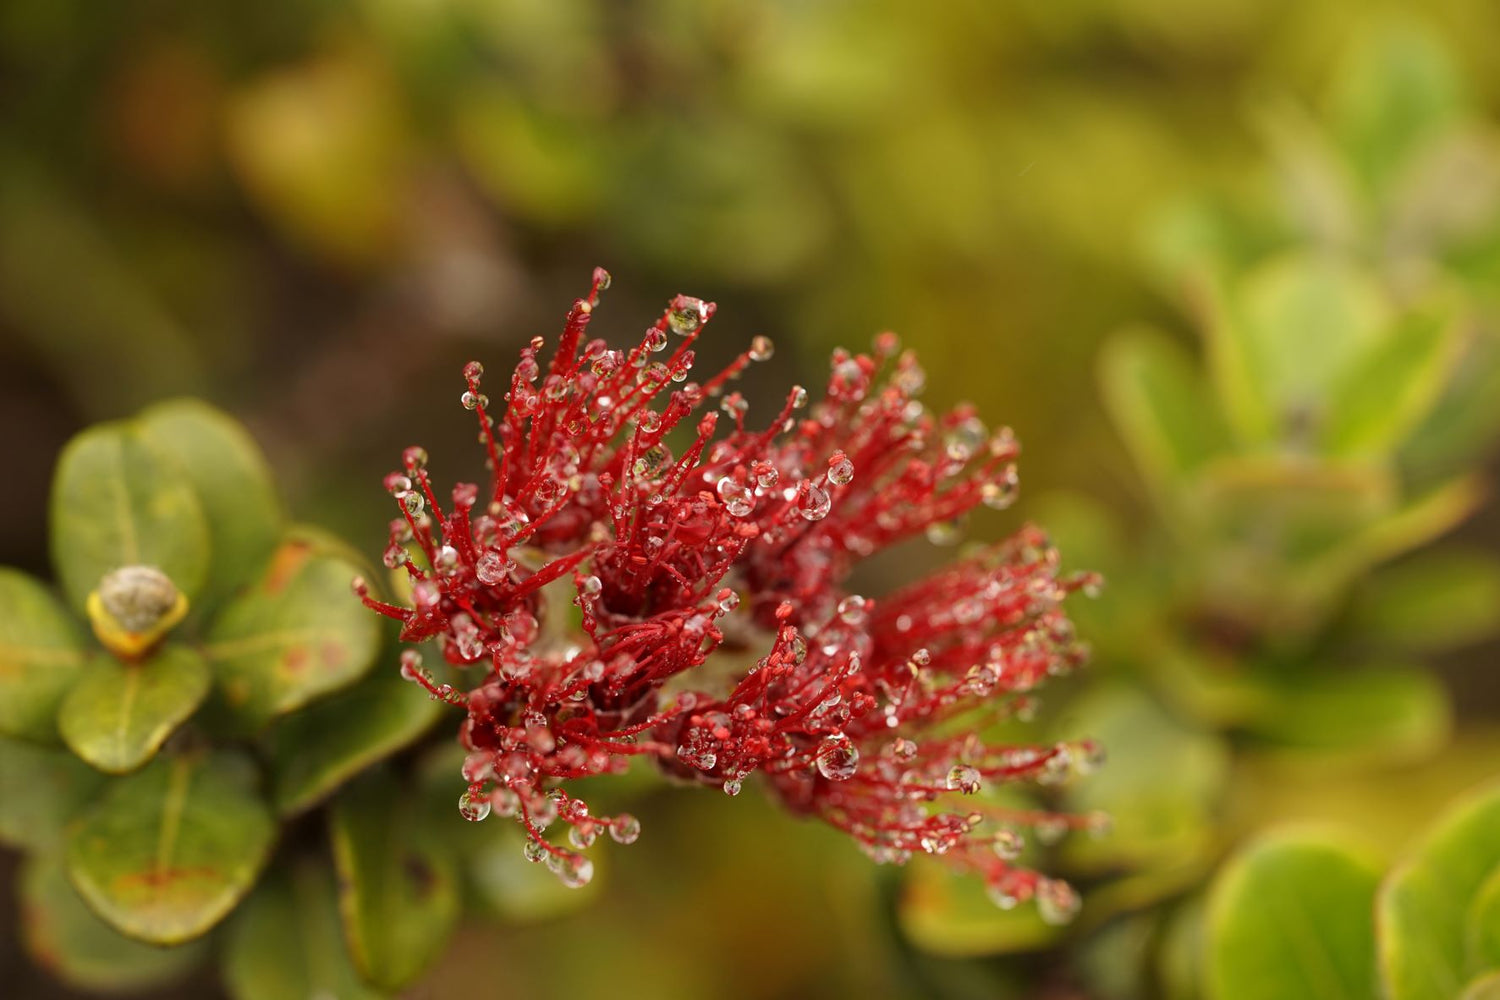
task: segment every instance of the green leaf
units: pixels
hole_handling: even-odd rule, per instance
[[[1491,920],[1497,911],[1489,904],[1489,880],[1500,865],[1500,789],[1492,786],[1474,795],[1448,811],[1412,855],[1386,878],[1379,895],[1377,915],[1380,932],[1379,968],[1391,1000],[1445,1000],[1457,995],[1469,979],[1488,970],[1478,962],[1485,952],[1471,953],[1475,942],[1489,940],[1489,930],[1471,925],[1478,902],[1478,915]]]
[[[1265,834],[1223,868],[1211,890],[1206,936],[1205,992],[1209,1000],[1366,1000],[1375,995],[1374,966],[1375,942],[1371,914],[1382,866],[1362,849],[1324,834],[1292,829]]]
[[[933,954],[960,957],[1032,951],[1045,947],[1059,938],[1063,929],[1043,922],[1034,904],[1025,903],[1009,910],[1001,909],[988,897],[983,881],[970,873],[958,873],[920,856],[905,868],[897,916],[904,936],[920,949]]]
[[[65,750],[56,750],[0,737],[0,844],[36,851],[51,850],[62,838],[64,829],[73,816],[96,798],[106,779]]]
[[[1281,433],[1290,433],[1327,398],[1330,389],[1347,377],[1358,361],[1384,339],[1389,308],[1375,281],[1340,257],[1310,253],[1288,253],[1272,259],[1246,275],[1235,292],[1250,374],[1257,382]]]
[[[127,938],[92,914],[69,881],[59,860],[51,855],[29,857],[20,875],[22,925],[26,946],[34,960],[56,977],[74,988],[103,993],[137,992],[159,987],[179,978],[205,958],[208,950],[197,942],[167,950]]]
[[[1284,681],[1267,682],[1262,711],[1244,721],[1244,728],[1261,737],[1289,747],[1332,752],[1388,762],[1421,758],[1442,746],[1451,730],[1451,711],[1445,686],[1434,676],[1421,668],[1379,668],[1345,672],[1305,672]]]
[[[394,992],[409,984],[440,955],[459,915],[460,897],[450,856],[436,848],[418,827],[418,812],[401,806],[408,793],[389,774],[373,773],[353,784],[334,801],[329,823],[340,884],[339,901],[350,952],[367,982]]]
[[[333,881],[322,866],[305,862],[289,872],[280,869],[270,872],[228,925],[224,970],[225,982],[234,1000],[285,1000],[289,998],[330,997],[339,1000],[378,1000],[383,996],[362,983],[352,965],[342,937]]]
[[[1442,551],[1422,552],[1367,577],[1356,594],[1348,622],[1351,634],[1368,643],[1413,648],[1442,649],[1465,645],[1492,635],[1500,624],[1500,562],[1484,554],[1453,548]]]
[[[204,651],[214,668],[222,700],[240,723],[256,729],[275,716],[295,710],[321,695],[353,683],[371,668],[380,644],[379,618],[364,608],[349,588],[357,569],[346,560],[319,552],[311,541],[294,539],[282,543],[256,587],[227,605],[214,624]]]
[[[1465,948],[1468,964],[1471,968],[1490,969],[1500,969],[1500,864],[1496,864],[1476,893],[1466,916],[1466,931]]]
[[[353,687],[281,720],[268,736],[272,800],[282,815],[298,813],[313,805],[365,768],[417,740],[443,713],[445,705],[431,699],[415,685],[403,680],[392,666]]]
[[[1404,316],[1387,337],[1355,362],[1332,391],[1322,435],[1324,451],[1334,456],[1388,457],[1434,409],[1443,392],[1462,349],[1461,328],[1447,315],[1433,311],[1418,311]]]
[[[282,509],[268,465],[256,442],[235,419],[203,402],[190,398],[156,404],[143,412],[136,422],[142,436],[159,452],[171,458],[193,487],[206,518],[213,556],[203,593],[195,604],[200,614],[243,586],[250,584],[272,552],[283,528]]]
[[[1414,153],[1451,123],[1461,107],[1461,85],[1457,71],[1442,40],[1415,18],[1386,16],[1369,18],[1361,37],[1339,67],[1330,109],[1337,133],[1352,160],[1378,191],[1409,162]]]
[[[56,714],[61,701],[84,663],[82,631],[47,588],[18,571],[0,566],[0,662],[0,735],[46,742],[57,742]]]
[[[1492,972],[1481,976],[1467,984],[1458,1000],[1500,1000],[1500,972]]]
[[[1097,738],[1109,751],[1108,765],[1099,780],[1076,783],[1067,790],[1067,811],[1082,813],[1098,810],[1108,813],[1114,822],[1110,834],[1100,839],[1078,834],[1066,840],[1063,851],[1071,870],[1093,872],[1120,867],[1159,867],[1204,853],[1216,833],[1216,813],[1228,778],[1229,756],[1226,745],[1215,735],[1181,723],[1138,689],[1117,683],[1097,687],[1069,705],[1060,734],[1065,738]],[[1172,781],[1162,781],[1164,772],[1173,774]]]
[[[134,770],[153,757],[173,731],[197,709],[208,693],[211,683],[210,670],[200,654],[184,646],[164,645],[141,663],[125,663],[108,656],[97,656],[64,701],[57,723],[66,743],[77,755],[101,771],[118,774]]]
[[[1215,403],[1204,390],[1204,383],[1188,357],[1175,344],[1154,331],[1132,330],[1116,335],[1106,346],[1101,358],[1101,382],[1112,417],[1147,480],[1157,487],[1169,486],[1227,445],[1229,434]]]
[[[114,782],[102,800],[71,829],[67,844],[67,868],[72,881],[95,912],[126,935],[156,944],[176,944],[201,936],[228,914],[250,889],[267,858],[276,829],[269,812],[253,791],[253,771],[244,759],[228,755],[197,758],[160,758],[143,770]]]
[[[95,426],[79,434],[64,449],[55,475],[51,497],[52,553],[68,601],[75,611],[84,612],[87,597],[107,572],[128,565],[150,565],[162,570],[191,601],[204,583],[209,563],[209,534],[203,511],[189,481],[168,460],[154,451],[132,427],[118,423]]]

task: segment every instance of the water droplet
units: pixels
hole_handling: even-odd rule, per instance
[[[742,779],[737,777],[732,777],[726,779],[723,783],[723,791],[728,795],[732,797],[738,795],[742,789]]]
[[[384,485],[388,492],[398,497],[413,487],[410,478],[397,472],[392,472],[385,477]]]
[[[672,332],[680,336],[688,336],[697,332],[711,314],[708,305],[700,299],[679,294],[672,302],[668,312],[668,324]]]
[[[918,744],[908,739],[899,737],[892,743],[892,754],[896,760],[905,762],[913,759],[918,753]]]
[[[523,855],[527,861],[534,863],[539,863],[543,861],[549,853],[544,845],[538,841],[533,839],[528,839],[523,846]]]
[[[749,354],[750,359],[759,362],[769,360],[774,352],[774,345],[770,338],[763,336],[757,336],[752,339]]]
[[[400,674],[406,681],[417,681],[422,675],[422,656],[417,650],[407,649],[400,654]]]
[[[730,475],[720,478],[716,486],[716,492],[723,501],[728,512],[735,517],[745,517],[752,513],[755,505],[754,497],[750,489]]]
[[[793,387],[790,394],[790,401],[793,408],[802,408],[807,404],[808,396],[807,390],[803,387],[799,385]]]
[[[954,765],[950,770],[947,777],[947,787],[951,790],[959,791],[963,794],[973,794],[979,791],[982,783],[981,775],[978,769],[970,765],[960,763]]]
[[[627,845],[634,843],[639,837],[641,827],[637,818],[628,813],[621,813],[614,818],[609,828],[611,837],[619,843]]]
[[[592,880],[594,869],[593,863],[589,858],[576,854],[570,854],[562,858],[561,864],[557,872],[562,883],[569,888],[580,888],[588,884]]]
[[[464,791],[459,800],[459,810],[464,819],[473,822],[483,821],[490,813],[491,807],[488,796],[476,792],[472,787]]]
[[[473,383],[478,381],[482,376],[484,372],[483,365],[477,361],[470,361],[465,366],[463,370],[463,376],[468,382]]]
[[[586,821],[569,827],[568,838],[572,846],[581,850],[589,848],[594,842],[597,836],[597,827],[590,821]]]
[[[1081,901],[1075,890],[1067,883],[1061,880],[1042,878],[1037,883],[1035,897],[1039,916],[1044,922],[1054,925],[1062,925],[1071,921],[1080,908]]]
[[[664,331],[653,327],[647,331],[643,342],[647,349],[652,352],[659,352],[665,349],[669,341]]]
[[[831,509],[832,502],[828,493],[816,484],[809,482],[804,482],[804,489],[800,490],[796,508],[801,517],[809,521],[818,521],[827,516]]]
[[[508,562],[500,553],[493,551],[486,551],[478,560],[476,566],[476,576],[481,583],[488,585],[494,585],[502,583],[506,579],[508,572]]]
[[[829,482],[835,485],[846,485],[852,481],[854,477],[855,469],[853,464],[841,450],[830,457],[828,464],[827,478]]]
[[[601,593],[602,589],[602,582],[599,577],[592,575],[581,578],[579,582],[579,587],[580,593],[588,597],[594,597]]]
[[[1008,465],[999,475],[997,479],[984,483],[981,488],[981,501],[990,508],[1000,510],[1006,509],[1014,503],[1019,491],[1019,478],[1015,465]]]
[[[408,473],[414,473],[418,470],[425,469],[428,463],[428,452],[420,446],[410,446],[403,451],[403,463]]]
[[[461,394],[461,403],[466,410],[475,410],[481,407],[488,407],[489,401],[488,396],[482,393],[477,393],[470,390]]]
[[[861,625],[867,620],[868,601],[860,595],[849,595],[841,600],[837,606],[837,614],[840,620],[849,625]]]
[[[779,483],[779,473],[776,467],[769,462],[762,460],[752,464],[751,473],[758,487],[767,490],[772,489]]]
[[[407,514],[412,515],[420,514],[424,510],[425,502],[421,493],[415,490],[408,489],[397,496]]]
[[[1018,859],[1024,848],[1024,840],[1020,833],[1010,828],[1002,828],[995,833],[991,844],[993,852],[1002,860],[1011,861]]]
[[[820,744],[816,753],[816,764],[818,772],[825,778],[836,781],[846,780],[853,776],[857,769],[860,757],[858,749],[848,737],[842,733],[834,733],[825,737]]]

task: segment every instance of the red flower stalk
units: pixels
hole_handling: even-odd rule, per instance
[[[420,447],[385,482],[401,506],[384,560],[411,577],[411,607],[383,603],[356,585],[367,606],[400,621],[407,641],[436,639],[445,661],[477,676],[467,692],[436,682],[413,650],[403,654],[403,674],[468,712],[459,736],[469,755],[461,812],[475,821],[494,811],[514,818],[528,831],[527,857],[548,863],[569,885],[584,884],[593,866],[581,853],[603,831],[628,844],[640,831],[633,816],[596,817],[563,787],[569,779],[623,770],[632,756],[648,755],[668,772],[738,793],[745,778],[759,771],[788,807],[844,829],[877,861],[900,863],[919,850],[978,871],[1004,907],[1035,895],[1049,919],[1065,919],[1077,905],[1070,887],[1015,866],[1022,825],[1054,833],[1086,820],[985,806],[948,811],[987,782],[1055,782],[1097,763],[1092,743],[995,747],[973,730],[1029,709],[1027,691],[1085,658],[1060,604],[1071,591],[1098,585],[1093,574],[1059,577],[1057,553],[1036,527],[878,601],[847,592],[843,582],[857,561],[912,534],[953,535],[955,522],[980,504],[1003,509],[1015,498],[1017,443],[1007,428],[990,436],[967,406],[935,418],[915,399],[925,379],[913,356],[882,334],[871,356],[836,352],[825,396],[802,415],[809,395],[797,386],[767,429],[748,429],[744,398],[726,388],[751,363],[771,356],[765,337],[706,383],[688,382],[694,344],[715,306],[679,295],[634,348],[622,352],[584,335],[608,273],[596,269],[590,295],[575,302],[544,371],[539,337],[523,351],[498,414],[481,388],[482,367],[469,363],[462,403],[476,414],[492,475],[488,489],[460,483],[445,506],[434,492]],[[550,841],[545,831],[559,818],[569,824],[569,848]],[[722,412],[692,417],[713,397]]]

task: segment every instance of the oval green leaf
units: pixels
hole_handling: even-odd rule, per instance
[[[1281,746],[1352,758],[1385,762],[1421,759],[1441,747],[1451,730],[1451,710],[1445,686],[1433,675],[1419,668],[1377,668],[1338,673],[1308,674],[1282,682],[1266,682],[1261,712],[1243,721],[1245,729]]]
[[[460,899],[451,858],[420,833],[415,811],[399,807],[407,792],[390,776],[377,771],[355,782],[334,801],[330,821],[331,838],[340,882],[339,901],[350,952],[366,981],[393,992],[409,984],[439,957],[458,918]]]
[[[1147,481],[1157,488],[1169,486],[1228,445],[1229,431],[1206,387],[1206,381],[1179,347],[1153,330],[1132,330],[1116,335],[1106,346],[1101,357],[1100,378],[1112,419]]]
[[[58,741],[56,717],[60,703],[83,665],[83,637],[79,627],[47,587],[17,571],[0,567],[0,661],[0,735],[44,742]]]
[[[160,453],[169,457],[191,485],[203,510],[211,540],[212,560],[204,590],[195,604],[201,614],[255,578],[274,549],[283,528],[282,508],[268,464],[255,441],[237,421],[215,408],[197,399],[179,399],[158,404],[144,410],[136,422],[142,436]]]
[[[351,684],[369,671],[380,645],[380,621],[351,593],[350,582],[359,571],[347,560],[319,551],[315,544],[302,538],[283,542],[255,587],[226,606],[213,627],[204,651],[213,667],[223,703],[244,727],[259,728],[274,717],[295,710],[319,696]]]
[[[210,559],[208,530],[201,507],[189,481],[169,460],[155,451],[131,426],[106,423],[81,432],[64,449],[55,475],[51,499],[52,552],[66,598],[76,611],[84,613],[87,597],[106,573],[125,565],[152,565],[163,571],[191,601],[204,583]]]
[[[1390,1000],[1445,1000],[1458,995],[1470,979],[1485,971],[1486,950],[1475,946],[1491,937],[1489,929],[1472,927],[1473,918],[1494,919],[1498,910],[1485,904],[1487,882],[1500,864],[1500,788],[1490,787],[1446,813],[1411,857],[1390,874],[1381,889],[1378,905],[1380,936],[1380,969]]]
[[[367,767],[415,741],[443,715],[444,705],[431,699],[420,688],[402,679],[393,666],[349,689],[282,719],[268,735],[273,803],[282,815],[294,814],[311,807]]]
[[[57,724],[68,746],[81,758],[103,772],[119,774],[134,770],[153,757],[173,731],[200,706],[211,686],[211,672],[200,654],[184,646],[166,645],[140,663],[125,663],[108,656],[97,656],[64,701]]]
[[[29,858],[21,873],[21,923],[27,949],[36,962],[66,984],[79,989],[103,993],[136,992],[159,987],[179,978],[206,957],[207,949],[197,942],[166,950],[125,937],[93,914],[70,883],[59,860],[48,855]]]
[[[384,996],[362,983],[353,967],[342,937],[333,881],[320,865],[304,864],[291,871],[273,870],[236,914],[228,928],[224,968],[225,983],[235,1000],[283,1000],[287,998],[328,997],[340,1000],[379,1000]]]
[[[52,850],[61,839],[66,825],[85,805],[93,801],[107,779],[65,750],[57,750],[0,737],[0,844],[36,851]]]
[[[101,801],[70,830],[66,852],[68,875],[95,913],[128,936],[161,945],[178,944],[202,935],[228,914],[250,889],[267,858],[276,831],[270,813],[253,791],[253,771],[245,760],[227,755],[199,758],[160,758],[144,769],[115,782]]]
[[[1362,849],[1316,832],[1288,830],[1266,834],[1243,851],[1222,870],[1211,890],[1206,931],[1205,993],[1209,1000],[1368,1000],[1375,995],[1373,906],[1382,866]]]

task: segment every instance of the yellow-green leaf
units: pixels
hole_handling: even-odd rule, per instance
[[[225,982],[234,1000],[286,1000],[290,998],[330,997],[339,1000],[379,1000],[384,996],[362,983],[353,967],[342,937],[333,881],[323,866],[305,862],[290,871],[272,870],[235,915],[228,927],[224,969]]]
[[[205,587],[194,608],[200,614],[254,579],[275,547],[283,526],[282,507],[268,465],[256,442],[235,419],[196,399],[178,399],[148,407],[136,421],[141,434],[156,450],[172,459],[191,484],[204,513],[211,541],[212,559]]]
[[[84,764],[68,751],[0,737],[0,844],[36,851],[52,850],[62,838],[64,829],[73,816],[94,799],[106,780],[101,774]]]
[[[334,801],[329,824],[340,883],[339,900],[347,941],[356,965],[367,981],[383,989],[397,991],[412,982],[440,955],[458,918],[460,899],[451,857],[421,835],[418,813],[402,803],[413,795],[387,774],[376,772],[356,781]]]
[[[165,949],[128,938],[93,914],[69,882],[59,859],[50,855],[32,855],[21,870],[21,922],[25,943],[33,959],[58,979],[78,989],[102,993],[137,992],[159,987],[179,978],[204,959],[208,950],[198,942]]]
[[[84,612],[88,595],[108,572],[127,565],[150,565],[162,570],[191,601],[205,580],[210,558],[209,535],[203,511],[189,481],[172,462],[156,452],[131,426],[115,423],[96,426],[77,435],[63,451],[54,480],[51,499],[52,552],[65,595],[75,611]]]
[[[183,646],[166,645],[139,663],[124,663],[109,656],[97,656],[65,699],[57,722],[68,746],[80,757],[103,772],[116,773],[130,772],[152,758],[171,733],[197,709],[212,686],[209,668],[199,653]]]
[[[82,630],[47,588],[23,574],[7,568],[0,568],[0,679],[0,735],[46,742],[57,742],[57,709],[84,662]]]
[[[294,538],[281,544],[257,585],[226,606],[214,624],[204,650],[214,670],[222,701],[243,726],[258,728],[276,716],[293,711],[317,697],[353,683],[370,670],[380,644],[379,618],[364,608],[349,587],[358,570],[346,560],[321,552],[309,541]]]
[[[269,811],[256,794],[253,769],[241,758],[225,754],[208,757],[159,758],[141,771],[116,781],[94,808],[90,809],[70,831],[65,851],[69,876],[92,910],[125,935],[160,945],[179,944],[204,934],[228,914],[251,888],[268,856],[276,829]]]
[[[1205,945],[1205,993],[1209,1000],[1368,1000],[1375,995],[1373,904],[1382,866],[1362,848],[1316,831],[1284,830],[1265,834],[1236,857],[1219,875],[1211,891]]]
[[[393,664],[383,672],[362,681],[354,687],[282,719],[269,734],[272,799],[279,813],[293,814],[310,807],[365,768],[416,740],[443,714],[445,706],[400,676]]]
[[[1500,916],[1500,909],[1486,904],[1488,881],[1500,865],[1500,788],[1490,787],[1466,799],[1441,818],[1421,846],[1384,880],[1378,902],[1380,938],[1379,965],[1390,1000],[1451,1000],[1471,978],[1484,971],[1488,947],[1477,944],[1491,939],[1491,928],[1473,924]]]

